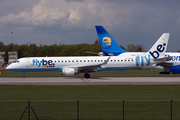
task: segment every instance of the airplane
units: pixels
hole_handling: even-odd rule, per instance
[[[6,69],[11,71],[15,71],[23,73],[23,78],[25,78],[25,73],[27,72],[48,71],[60,71],[62,75],[67,76],[73,76],[80,73],[84,73],[84,77],[86,78],[90,78],[90,72],[94,72],[108,70],[116,70],[120,71],[133,69],[140,68],[146,66],[148,66],[154,64],[159,64],[165,61],[167,61],[171,59],[171,57],[165,57],[165,53],[168,43],[170,33],[164,33],[157,41],[148,52],[145,53],[138,56],[91,56],[87,56],[67,57],[29,57],[21,58],[17,60],[13,63],[9,65]],[[110,42],[104,42],[104,46],[108,48],[111,43]],[[112,38],[107,38],[108,40],[106,41],[108,41]]]
[[[100,44],[103,52],[101,53],[100,51],[99,55],[112,56],[138,56],[145,53],[146,52],[129,52],[121,48],[117,43],[104,28],[103,26],[95,26],[96,28],[97,33],[99,38]],[[164,63],[155,64],[144,68],[153,68],[162,69],[165,71],[163,72],[159,72],[159,74],[169,74],[171,73],[176,74],[180,74],[180,53],[172,52],[167,52],[166,51],[165,56],[168,57],[172,56],[172,59],[170,61],[162,62]],[[106,46],[105,45],[106,42],[109,42],[108,47]]]

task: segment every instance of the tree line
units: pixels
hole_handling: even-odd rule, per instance
[[[10,51],[17,51],[18,53],[18,58],[27,57],[37,57],[54,56],[95,56],[95,54],[91,54],[84,52],[86,51],[98,53],[98,52],[102,52],[102,50],[100,44],[99,45],[99,40],[96,40],[94,44],[85,44],[87,43],[72,45],[66,45],[62,44],[56,45],[58,44],[48,45],[41,45],[37,46],[36,44],[23,44],[19,45],[17,44],[11,43],[7,45],[4,45],[4,43],[0,41],[0,51],[5,51],[5,55],[3,56],[6,63],[7,60],[8,62],[8,54],[6,54]],[[128,44],[126,48],[121,45],[120,46],[127,51],[132,52],[136,52],[140,51],[140,52],[144,51],[144,48],[140,45]]]
[[[101,47],[98,41],[97,43],[97,39],[94,44],[85,44],[87,43],[72,45],[66,45],[62,44],[56,45],[58,44],[48,45],[41,45],[37,46],[36,44],[24,44],[20,45],[12,43],[8,44],[9,45],[4,45],[4,43],[0,41],[0,51],[6,51],[4,52],[13,51],[17,51],[18,53],[18,58],[27,57],[36,57],[53,56],[89,56],[89,53],[84,52],[86,51],[93,52],[97,53],[102,51]],[[145,50],[143,46],[141,45],[128,44],[126,48],[121,45],[119,46],[121,47],[125,50],[131,52],[144,52]]]

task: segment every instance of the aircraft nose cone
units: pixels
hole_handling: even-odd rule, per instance
[[[10,70],[12,67],[13,66],[9,65],[6,67],[6,70]]]

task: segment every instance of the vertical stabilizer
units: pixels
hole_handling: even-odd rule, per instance
[[[155,59],[162,58],[166,57],[165,56],[165,53],[168,45],[168,41],[169,39],[170,33],[164,33],[152,47],[148,52],[151,56],[152,57]]]
[[[112,55],[112,53],[115,57],[116,56],[122,53],[127,52],[128,51],[123,50],[116,42],[109,34],[102,26],[96,26],[95,25],[96,29],[99,39],[101,46],[102,49],[104,54],[108,55]]]
[[[166,61],[170,60],[173,58],[165,57],[165,53],[167,48],[169,37],[170,34],[168,33],[164,33],[157,41],[148,52],[140,55],[135,58],[137,68],[138,67],[145,67],[149,65],[162,63]]]

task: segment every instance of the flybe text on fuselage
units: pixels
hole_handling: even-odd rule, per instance
[[[146,56],[137,56],[135,60],[136,60],[136,66],[139,67],[143,67],[146,60],[147,64],[146,65],[147,67],[150,63],[150,55]]]
[[[166,46],[165,42],[162,46],[162,44],[159,44],[157,47],[157,52],[156,50],[152,52],[150,50],[149,52],[154,59],[157,59],[159,56],[159,52],[163,52],[165,49],[164,45],[165,46]]]
[[[55,62],[54,64],[52,60],[47,60],[41,59],[43,60],[34,59],[32,60],[33,66],[35,66],[42,67],[40,66],[45,67],[55,67]]]

